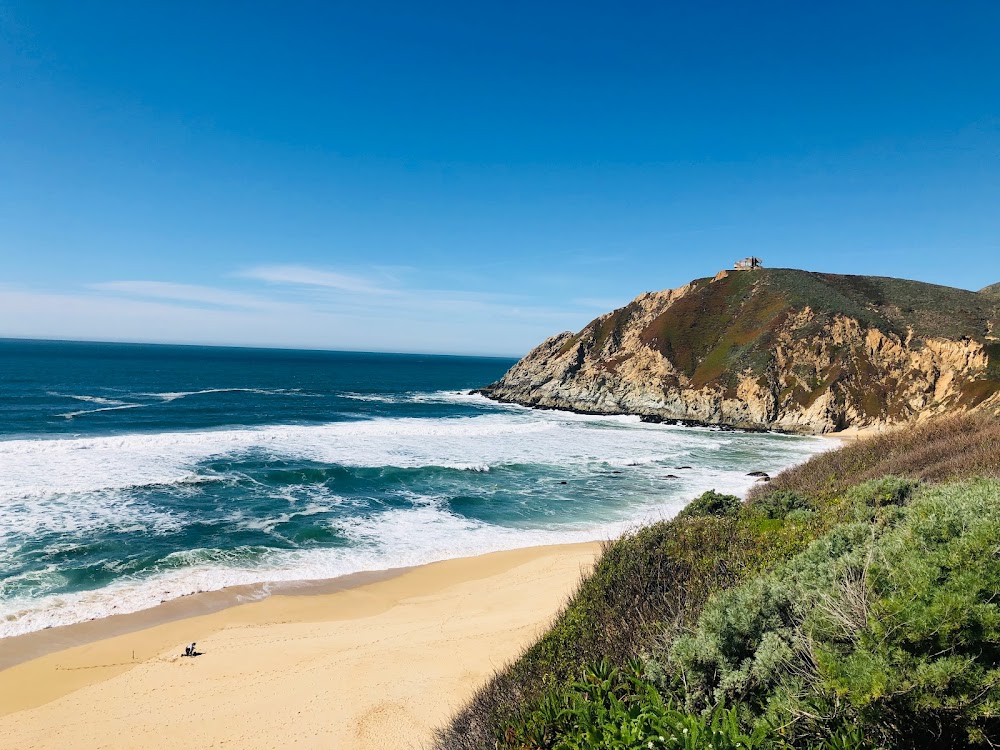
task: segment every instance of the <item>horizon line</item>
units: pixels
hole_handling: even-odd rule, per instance
[[[480,358],[485,359],[521,359],[525,354],[478,354],[428,351],[401,351],[372,349],[368,350],[343,348],[309,347],[299,347],[272,345],[218,344],[175,342],[95,339],[51,338],[25,337],[6,335],[0,335],[0,344],[14,342],[48,343],[57,344],[82,344],[198,348],[230,349],[238,350],[328,353],[415,356]]]

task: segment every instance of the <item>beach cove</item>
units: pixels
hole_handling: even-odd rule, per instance
[[[469,391],[498,377],[510,363],[497,359],[28,342],[6,342],[8,388],[0,392],[0,613],[0,746],[13,748],[268,747],[423,747],[474,692],[543,633],[600,551],[599,542],[673,515],[707,488],[744,494],[764,471],[772,474],[831,447],[830,441],[769,433],[746,433],[642,422],[637,416],[585,415],[499,404]],[[180,656],[193,641],[201,657]]]
[[[563,605],[600,550],[598,542],[516,550],[429,564],[369,583],[329,594],[281,595],[60,650],[0,671],[0,735],[6,748],[64,748],[215,747],[418,748],[428,743],[432,732],[492,674],[536,639]],[[201,656],[191,659],[180,656],[189,641],[197,641]]]

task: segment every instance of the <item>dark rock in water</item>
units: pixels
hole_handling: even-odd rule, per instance
[[[610,473],[617,475],[620,474],[624,473],[623,472],[619,470],[615,470]]]
[[[761,471],[752,471],[747,474],[747,476],[756,477],[769,477],[768,473]]]
[[[693,467],[691,466],[677,466],[676,465],[675,470],[681,470],[690,469]]]
[[[561,486],[562,485],[566,485],[567,483],[567,481],[563,480],[565,481],[560,481]]]
[[[671,479],[671,480],[675,479],[679,479],[679,477],[675,475],[671,474],[663,476],[663,479]]]
[[[737,428],[727,424],[718,424],[714,423],[710,424],[695,419],[673,418],[666,418],[660,415],[640,414],[640,421],[644,423],[659,424],[688,427],[703,427],[707,426],[719,431],[766,431],[761,428],[748,427]],[[482,395],[493,397],[489,392]]]

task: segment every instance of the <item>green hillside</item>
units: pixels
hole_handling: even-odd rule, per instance
[[[994,296],[1000,296],[1000,282],[987,286],[979,291],[980,294],[984,294]]]
[[[747,368],[762,373],[770,363],[777,331],[796,313],[809,308],[815,316],[811,323],[797,332],[801,336],[815,335],[837,316],[845,316],[903,340],[912,332],[914,339],[968,337],[984,343],[992,322],[1000,328],[1000,300],[968,291],[913,281],[881,277],[833,275],[789,269],[763,269],[751,272],[735,272],[720,280],[698,279],[693,291],[676,302],[641,333],[644,342],[660,351],[692,379],[695,387],[716,381],[732,386],[732,380]],[[628,308],[623,308],[617,322],[628,315]]]
[[[667,748],[681,750],[851,750],[994,747],[1000,742],[1000,561],[1000,421],[983,414],[943,418],[827,452],[757,488],[746,502],[708,492],[675,519],[651,525],[608,544],[592,575],[586,579],[548,633],[480,691],[437,737],[440,750],[578,750]]]

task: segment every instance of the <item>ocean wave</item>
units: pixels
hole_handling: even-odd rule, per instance
[[[165,550],[176,550],[140,572],[101,553],[117,580],[96,590],[56,593],[67,585],[52,568],[28,587],[23,580],[0,593],[0,637],[153,606],[164,600],[233,585],[330,578],[365,570],[379,570],[510,548],[609,537],[637,524],[672,515],[695,493],[711,488],[740,495],[753,485],[750,469],[773,470],[831,446],[829,442],[648,424],[631,417],[606,417],[499,407],[483,413],[443,418],[384,417],[313,425],[272,425],[231,429],[0,441],[0,554],[51,543],[69,545],[104,539],[102,532],[164,536]],[[254,541],[254,532],[273,536],[274,547],[215,549],[203,545],[220,543],[219,529]],[[322,530],[330,544],[298,547],[283,537],[306,525]],[[555,498],[562,508],[577,492],[590,494],[557,517],[537,512],[537,506]],[[505,495],[512,510],[501,525],[488,503]],[[407,397],[446,399],[484,398],[447,390]],[[226,493],[202,492],[202,483],[231,481],[237,489]],[[180,538],[197,548],[176,551]],[[197,494],[198,502],[189,505],[186,493]],[[31,596],[13,595],[27,588]]]
[[[261,395],[276,395],[310,397],[322,397],[322,394],[304,392],[300,389],[271,389],[236,387],[224,387],[190,391],[148,392],[128,393],[127,398],[158,398],[157,404],[163,404],[194,396],[227,393],[249,393]],[[49,391],[48,395],[72,399],[97,404],[104,408],[80,410],[57,414],[57,416],[69,419],[101,412],[146,407],[154,405],[147,403],[136,403],[108,397],[77,394],[66,394]]]
[[[462,471],[467,471],[481,473],[487,473],[491,471],[492,467],[487,463],[474,463],[470,464],[458,464],[445,467],[448,468],[453,468]]]
[[[15,539],[32,539],[49,534],[77,537],[100,530],[122,533],[140,532],[155,535],[182,530],[186,524],[185,514],[157,508],[127,492],[115,490],[88,493],[47,495],[40,493],[15,502],[6,502],[0,515],[0,544],[7,546]]]
[[[465,391],[437,390],[439,391],[412,391],[392,394],[380,393],[368,393],[353,391],[345,391],[337,393],[339,397],[356,401],[391,404],[420,403],[453,403],[465,405],[479,403],[481,399],[488,405],[495,404],[484,397]]]
[[[395,404],[402,403],[402,396],[387,394],[372,394],[348,391],[335,394],[339,397],[357,401],[378,403]]]
[[[81,410],[59,414],[57,416],[70,419],[89,414],[137,408],[147,406],[147,404],[128,404],[119,402],[120,405],[108,406],[86,410]]]
[[[711,454],[737,440],[756,451],[772,445],[779,454],[804,455],[813,452],[809,440],[790,443],[761,435],[736,435],[669,427],[617,420],[587,419],[550,412],[526,414],[505,413],[445,418],[382,418],[315,425],[277,425],[239,429],[141,434],[85,438],[23,439],[0,441],[0,506],[17,499],[185,482],[204,473],[203,463],[220,460],[236,460],[256,452],[269,456],[351,467],[416,467],[435,466],[476,470],[510,464],[573,465],[601,462],[619,465],[637,464],[656,459],[669,462],[693,452]],[[615,428],[613,439],[606,429]]]
[[[303,394],[301,389],[269,389],[238,387],[225,387],[221,388],[212,388],[193,391],[161,392],[146,392],[135,395],[159,398],[163,402],[170,402],[192,396],[225,393],[251,393],[261,395],[294,395],[317,396],[321,394]]]
[[[352,543],[352,547],[254,552],[251,560],[246,560],[247,550],[194,549],[176,553],[164,560],[163,571],[146,577],[125,577],[97,590],[0,599],[0,637],[8,637],[46,628],[147,609],[166,601],[200,592],[219,590],[230,586],[330,579],[358,572],[391,569],[509,549],[607,538],[621,531],[622,526],[580,526],[576,528],[521,530],[498,527],[458,516],[431,505],[384,513],[374,518],[346,519],[336,526]]]
[[[662,454],[656,455],[637,456],[618,459],[608,459],[605,463],[610,466],[621,467],[633,467],[662,462],[675,462],[690,455],[690,452],[685,450],[678,450],[666,455]]]
[[[118,405],[123,405],[127,403],[118,399],[89,395],[65,394],[49,391],[48,395],[59,397],[68,398],[81,401],[111,406]]]

